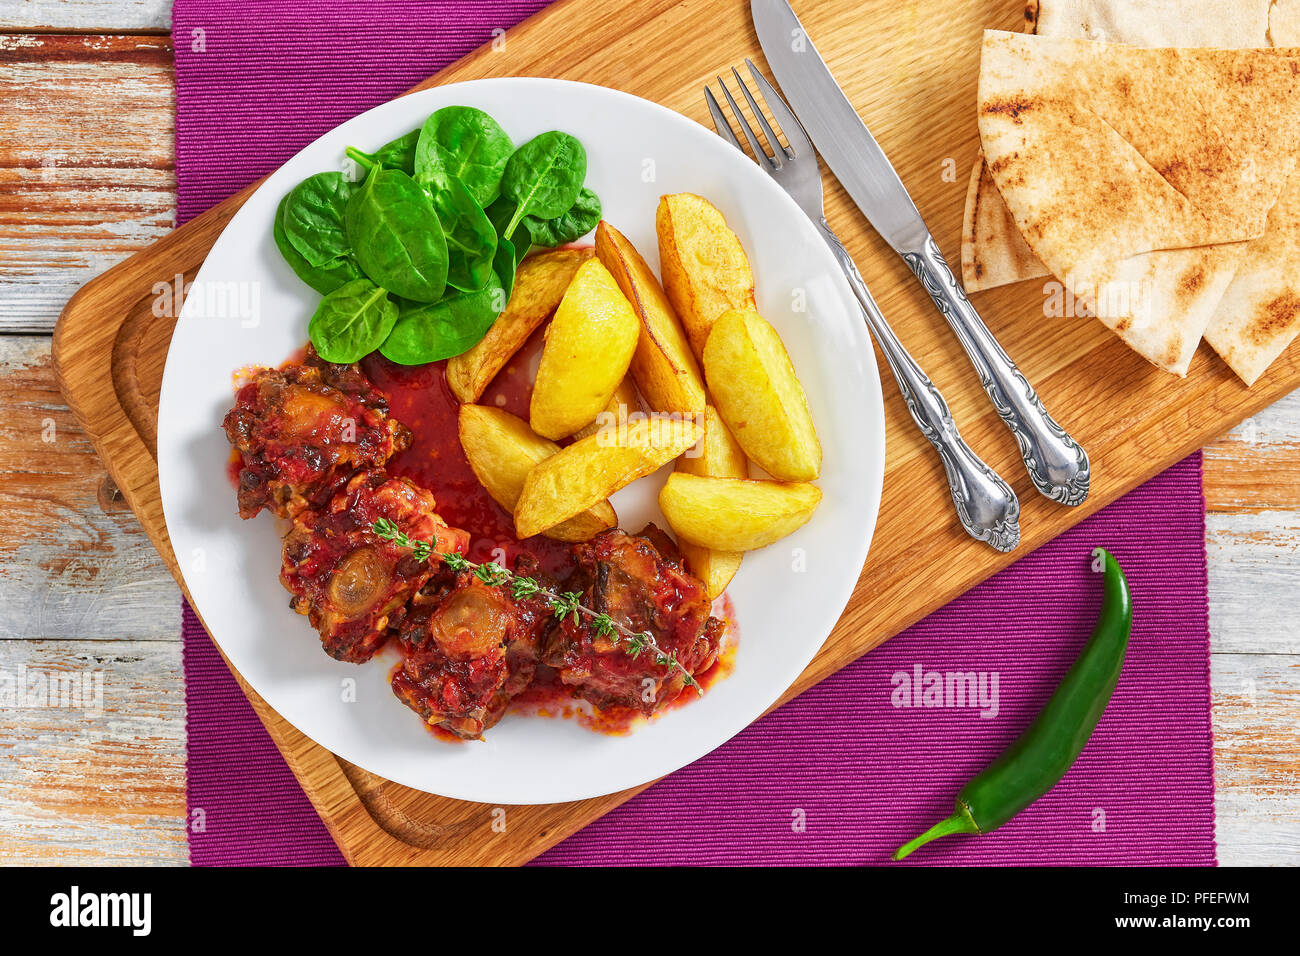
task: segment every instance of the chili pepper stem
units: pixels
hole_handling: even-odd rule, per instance
[[[957,808],[951,816],[936,824],[920,835],[897,849],[892,855],[891,859],[898,862],[920,847],[938,838],[955,834],[979,834],[979,829],[966,806],[959,803]]]

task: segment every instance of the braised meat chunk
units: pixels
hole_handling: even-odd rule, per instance
[[[325,651],[339,660],[360,663],[372,657],[403,617],[406,603],[441,566],[436,559],[419,561],[409,548],[379,537],[372,528],[377,519],[387,519],[411,539],[430,542],[436,552],[462,552],[468,547],[468,534],[448,527],[436,513],[432,494],[403,479],[389,478],[379,471],[356,474],[325,508],[300,510],[284,542],[281,581],[292,594],[291,607],[307,617],[320,634]]]
[[[392,455],[410,445],[410,431],[387,415],[387,402],[355,365],[335,365],[323,362],[310,350],[305,362],[276,369],[262,369],[238,391],[235,404],[222,423],[230,443],[239,451],[238,502],[241,518],[251,518],[264,508],[281,517],[292,517],[306,508],[323,506],[357,470],[382,467]]]
[[[396,695],[432,725],[439,726],[465,739],[476,739],[502,717],[510,700],[527,688],[536,671],[541,640],[553,617],[547,604],[537,597],[515,600],[508,585],[488,586],[468,570],[457,574],[436,576],[415,596],[402,623],[399,638],[405,660],[391,682]],[[516,573],[532,575],[534,570],[516,565]]]
[[[725,624],[710,615],[711,602],[705,597],[703,585],[685,570],[673,541],[652,524],[635,536],[616,529],[603,532],[590,541],[573,546],[577,569],[574,580],[582,589],[582,604],[636,632],[648,632],[664,655],[674,655],[682,668],[694,677],[708,669],[716,660]],[[685,684],[681,670],[657,662],[658,656],[652,649],[633,656],[626,647],[598,634],[586,620],[569,618],[550,631],[542,661],[556,670],[561,680],[599,708],[622,706],[649,715],[678,696]]]

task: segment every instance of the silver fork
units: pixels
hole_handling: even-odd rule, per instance
[[[853,260],[825,219],[820,168],[813,146],[797,117],[752,62],[745,60],[760,94],[790,144],[783,146],[738,70],[731,70],[772,152],[768,153],[721,77],[717,77],[723,94],[758,163],[799,205],[824,238],[842,269],[860,305],[866,323],[890,365],[910,413],[923,434],[939,454],[961,524],[974,537],[1005,553],[1019,545],[1019,501],[1007,482],[973,452],[960,435],[944,397],[898,339],[872,297]],[[711,89],[705,86],[705,97],[718,134],[744,153],[744,149]]]

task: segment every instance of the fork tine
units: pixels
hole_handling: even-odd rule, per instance
[[[733,66],[732,71],[738,84],[765,136],[772,149],[774,166],[780,168],[784,160],[790,158],[785,155],[784,148],[773,129],[769,124],[764,113],[737,69]]]
[[[704,92],[707,104],[717,133],[743,153],[744,149],[726,118],[711,89],[706,85]]]
[[[745,117],[743,113],[719,74],[718,81],[736,119],[751,147],[757,162],[764,163],[770,168],[776,168],[775,162],[768,156]]]
[[[750,59],[746,58],[745,62],[773,116],[781,127],[789,145],[790,159],[813,153],[812,144],[801,123],[782,98]]]

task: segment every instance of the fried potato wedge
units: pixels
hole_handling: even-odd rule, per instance
[[[813,484],[759,480],[705,477],[677,472],[670,476],[659,494],[660,508],[679,539],[717,551],[745,551],[765,547],[797,530],[811,518],[821,500],[821,491]]]
[[[631,374],[652,411],[689,413],[703,409],[706,403],[703,377],[683,326],[658,280],[641,255],[621,233],[603,220],[597,227],[595,242],[596,255],[609,271],[639,317],[641,324],[639,340],[631,365]]]
[[[696,475],[704,477],[747,478],[749,473],[748,460],[743,451],[713,406],[708,406],[705,415],[705,434],[696,445],[677,459],[675,470],[680,473]],[[708,598],[713,599],[723,592],[740,567],[743,556],[742,551],[717,551],[688,542],[679,536],[679,548],[690,571],[703,582]]]
[[[526,477],[533,466],[557,453],[559,446],[539,436],[520,418],[502,409],[465,403],[459,410],[458,430],[462,447],[473,471],[493,499],[505,509],[513,514]],[[561,541],[584,541],[617,524],[617,515],[608,500],[599,502],[556,525],[542,530],[542,534]]]
[[[754,311],[729,311],[720,316],[706,342],[704,360],[706,380],[717,409],[748,457],[779,481],[809,481],[819,476],[823,452],[808,408],[807,398],[777,331]]]
[[[606,406],[627,372],[640,335],[640,321],[607,269],[594,257],[580,264],[547,329],[530,405],[530,426],[541,436],[554,439],[568,436],[592,422]]]
[[[555,311],[579,266],[594,254],[592,249],[550,249],[524,259],[517,270],[514,289],[506,306],[482,340],[464,353],[448,360],[445,373],[449,388],[462,403],[476,403],[488,385],[541,324]]]
[[[612,433],[606,429],[573,443],[535,465],[527,475],[515,509],[516,533],[522,538],[554,526],[595,505],[632,482],[653,472],[695,444],[704,430],[691,419],[652,416]]]
[[[705,410],[703,420],[705,431],[699,442],[680,457],[676,464],[676,471],[708,477],[721,477],[744,478],[749,476],[748,461],[743,450],[721,418],[716,408],[710,404]]]
[[[756,310],[754,279],[750,264],[738,238],[728,227],[722,213],[708,201],[695,194],[681,193],[662,196],[655,216],[664,291],[682,322],[696,356],[702,359],[704,347],[714,322],[727,310]]]
[[[740,551],[722,551],[698,546],[679,537],[677,543],[679,551],[685,561],[688,570],[703,583],[707,599],[713,600],[723,593],[740,568],[744,553]]]
[[[603,411],[597,415],[595,420],[574,434],[573,438],[577,440],[596,433],[603,427],[614,425],[621,421],[626,421],[635,414],[644,412],[633,378],[629,375],[620,384]]]

